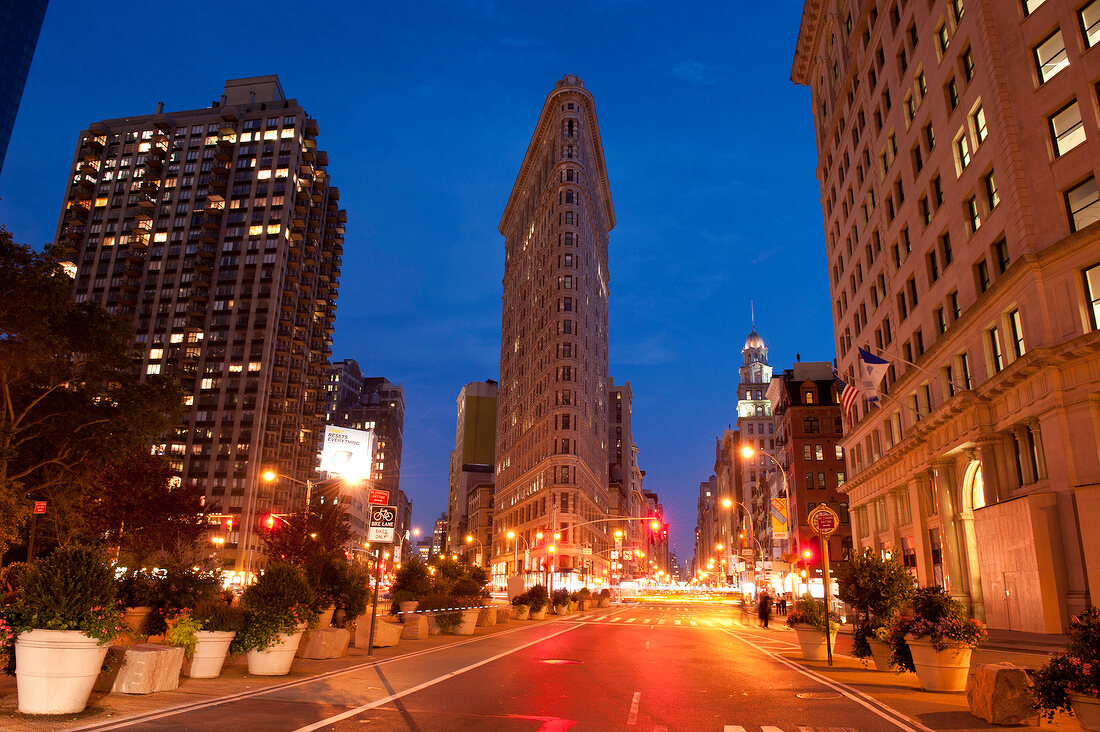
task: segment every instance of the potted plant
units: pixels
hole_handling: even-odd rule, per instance
[[[964,606],[949,596],[942,588],[929,587],[916,589],[908,603],[910,612],[903,611],[892,620],[887,630],[891,653],[891,661],[898,670],[916,671],[921,688],[930,691],[964,691],[972,649],[982,644],[989,637],[981,621],[967,618]]]
[[[336,625],[342,626],[363,614],[366,610],[371,599],[371,570],[365,563],[357,562],[345,562],[342,568],[339,582],[335,589]]]
[[[786,617],[786,624],[796,632],[804,659],[814,661],[825,660],[834,643],[839,627],[839,618],[835,613],[827,612],[823,601],[818,601],[807,593],[795,603],[793,608]]]
[[[865,661],[869,657],[873,658],[876,668],[882,672],[891,668],[889,645],[875,638],[875,631],[886,626],[915,589],[915,581],[901,562],[893,559],[883,559],[880,554],[869,548],[838,566],[836,574],[839,598],[852,607],[855,612],[851,654]]]
[[[246,588],[241,598],[241,606],[244,611],[244,624],[231,643],[231,652],[235,654],[247,653],[249,673],[257,675],[283,675],[288,674],[304,630],[317,620],[312,608],[313,594],[301,571],[297,568],[286,564],[271,564],[259,577],[255,583]]]
[[[421,600],[418,610],[427,614],[429,635],[443,635],[451,633],[462,621],[462,613],[457,609],[456,598],[447,595],[433,594],[425,597]]]
[[[149,572],[142,570],[135,570],[123,575],[118,581],[118,598],[124,610],[123,619],[124,626],[136,635],[149,635],[151,631],[149,624],[158,595],[158,578]]]
[[[166,622],[168,617],[177,615],[183,609],[192,608],[205,599],[221,595],[222,580],[220,569],[209,569],[176,563],[167,565],[162,576],[157,578],[153,586],[152,613],[145,623],[145,632],[152,635],[160,635],[166,632]]]
[[[529,589],[526,594],[527,598],[527,603],[530,609],[530,619],[535,620],[540,620],[545,619],[547,609],[549,602],[549,596],[545,586],[540,584],[536,584]]]
[[[98,551],[84,546],[74,545],[58,549],[48,557],[31,562],[26,570],[20,595],[8,609],[16,635],[15,645],[18,706],[20,712],[31,714],[62,714],[82,711],[98,676],[110,642],[122,631],[122,620],[117,601],[117,586],[112,569]]]
[[[577,604],[579,610],[584,610],[589,609],[592,595],[588,587],[583,587],[575,593],[574,593]]]
[[[510,599],[513,608],[512,617],[518,620],[529,620],[530,608],[528,593],[524,592]]]
[[[609,589],[603,588],[599,593],[599,608],[608,608],[610,605],[611,594]]]
[[[566,615],[569,611],[569,605],[570,595],[568,590],[561,588],[552,592],[550,596],[551,600],[551,605],[556,615]]]
[[[1056,711],[1073,712],[1083,730],[1100,730],[1100,609],[1093,606],[1071,620],[1069,639],[1064,652],[1055,654],[1034,674],[1033,685],[1037,708],[1049,719],[1053,719]]]
[[[390,613],[397,614],[403,621],[406,614],[413,612],[417,609],[417,602],[432,591],[432,578],[428,567],[418,559],[414,558],[406,562],[397,570],[391,589],[394,597]]]
[[[190,678],[214,678],[219,676],[232,641],[245,622],[243,610],[218,599],[211,599],[198,604],[194,610],[183,610],[169,617],[166,621],[165,644],[183,647],[185,655],[182,673]]]
[[[481,611],[483,587],[473,577],[467,576],[456,581],[452,589],[455,606],[461,608],[461,621],[454,631],[457,635],[473,635]]]

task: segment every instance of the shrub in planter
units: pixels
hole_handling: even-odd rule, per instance
[[[936,650],[942,650],[953,643],[959,643],[972,648],[984,642],[988,636],[983,624],[976,620],[968,619],[963,605],[949,596],[943,588],[935,587],[916,588],[903,610],[894,617],[884,631],[876,633],[876,637],[891,647],[891,661],[899,672],[916,670],[906,636],[929,639]]]
[[[551,605],[555,610],[559,607],[563,607],[567,612],[570,599],[570,593],[565,589],[556,589],[550,595]]]
[[[178,565],[167,567],[165,575],[157,579],[152,604],[154,611],[147,624],[146,631],[151,634],[161,634],[165,632],[167,618],[208,599],[220,597],[222,585],[221,573],[220,569],[204,569]]]
[[[1036,673],[1033,680],[1036,706],[1048,719],[1052,719],[1057,711],[1075,712],[1085,729],[1082,711],[1083,705],[1081,697],[1100,698],[1100,609],[1092,607],[1071,620],[1069,639],[1064,652],[1054,654]],[[1074,703],[1074,695],[1079,699]]]
[[[417,610],[430,612],[441,633],[446,634],[452,631],[462,620],[462,612],[456,609],[461,606],[458,598],[440,594],[432,594],[422,598]]]
[[[403,597],[402,601],[417,601],[432,592],[432,578],[427,566],[416,557],[402,564],[397,571],[391,588],[394,598],[391,608],[391,613],[395,614],[399,611],[397,597],[400,592]]]
[[[365,563],[357,562],[347,562],[342,566],[339,581],[335,588],[334,600],[337,609],[344,611],[345,622],[364,614],[371,601],[371,581],[372,577],[370,569]]]
[[[855,609],[855,620],[853,628],[852,655],[858,658],[865,659],[871,655],[869,640],[874,636],[874,631],[888,624],[915,588],[915,581],[901,562],[893,559],[884,559],[869,547],[862,553],[839,565],[836,572],[839,598]]]
[[[549,595],[545,586],[540,584],[536,584],[529,589],[525,594],[527,598],[527,603],[532,613],[546,609],[549,603]]]
[[[256,582],[244,590],[240,605],[244,612],[244,624],[232,642],[231,653],[238,654],[254,650],[264,650],[276,643],[280,635],[291,635],[298,631],[299,626],[316,621],[316,615],[311,608],[313,593],[302,573],[298,568],[285,564],[271,564],[259,577]]]
[[[528,593],[524,592],[517,595],[511,598],[511,604],[516,607],[523,606],[529,607],[529,600]]]
[[[824,602],[816,600],[810,594],[806,594],[796,602],[786,617],[786,625],[793,628],[798,625],[810,626],[819,630],[824,633],[827,629],[834,634],[839,629],[839,616],[835,613],[826,613]]]

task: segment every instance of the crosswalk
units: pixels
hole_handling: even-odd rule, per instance
[[[575,622],[602,624],[633,625],[661,625],[685,627],[726,628],[743,627],[748,627],[734,620],[723,618],[686,617],[653,617],[595,616],[573,615],[566,619]]]
[[[855,729],[846,727],[823,727],[801,726],[802,725],[791,728],[796,732],[859,732]],[[750,732],[756,729],[755,727],[748,728],[738,725],[725,725],[722,732]],[[788,732],[782,728],[766,725],[759,728],[761,732]]]

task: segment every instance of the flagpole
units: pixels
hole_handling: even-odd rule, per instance
[[[883,348],[877,347],[872,347],[868,344],[866,348],[869,349],[873,348],[880,353],[890,356],[901,362],[909,365],[924,373],[937,378],[943,378],[942,374],[938,374],[896,354]],[[944,379],[958,390],[965,391],[974,391],[972,387],[963,386],[959,384],[952,379]]]

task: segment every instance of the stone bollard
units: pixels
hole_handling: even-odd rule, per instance
[[[480,608],[477,626],[482,627],[494,626],[497,621],[497,615],[496,608],[492,606]]]
[[[111,670],[101,673],[96,683],[95,690],[131,694],[146,694],[175,689],[179,686],[179,679],[184,657],[184,648],[152,644],[135,644],[131,645],[117,645],[109,647],[106,666]]]
[[[969,675],[966,686],[966,695],[971,714],[993,724],[1038,726],[1038,712],[1034,707],[1034,699],[1030,679],[1025,668],[1008,663],[977,666]]]
[[[346,629],[327,627],[323,627],[315,630],[307,631],[301,640],[297,652],[297,658],[314,659],[326,659],[339,658],[346,655],[351,633]]]

